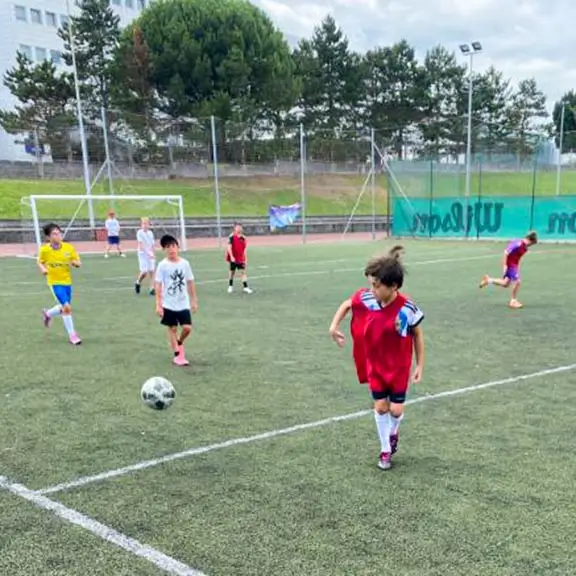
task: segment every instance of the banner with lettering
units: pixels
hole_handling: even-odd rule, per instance
[[[465,237],[468,230],[468,237],[481,238],[510,238],[523,236],[528,230],[536,230],[542,240],[576,240],[576,196],[534,197],[493,196],[480,199],[470,198],[468,204],[464,197],[418,198],[394,198],[392,202],[393,232],[395,236],[437,237]]]
[[[270,230],[273,231],[277,229],[284,228],[295,223],[300,216],[301,212],[301,204],[297,203],[287,206],[283,206],[273,205],[269,206],[269,214]]]

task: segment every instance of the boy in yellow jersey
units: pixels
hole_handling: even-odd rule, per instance
[[[72,245],[63,241],[61,228],[57,225],[52,223],[45,226],[43,230],[49,242],[40,248],[38,260],[38,265],[42,274],[47,277],[47,282],[57,302],[53,308],[43,310],[44,322],[45,326],[49,328],[52,318],[62,315],[63,321],[71,344],[76,346],[81,344],[81,340],[75,332],[72,316],[71,302],[72,296],[72,282],[71,267],[79,268],[81,264],[79,256]]]

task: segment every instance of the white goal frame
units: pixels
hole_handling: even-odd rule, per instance
[[[70,221],[73,222],[85,203],[91,205],[93,201],[103,201],[112,205],[116,201],[164,201],[177,207],[178,212],[179,234],[179,240],[182,250],[187,250],[186,229],[183,203],[183,199],[181,195],[31,195],[22,198],[21,204],[28,204],[31,211],[35,239],[38,250],[42,246],[43,241],[38,213],[38,201],[62,200],[71,201],[78,201],[79,204]]]

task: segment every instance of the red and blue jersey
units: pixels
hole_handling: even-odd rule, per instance
[[[509,268],[519,268],[521,258],[527,253],[528,249],[527,243],[523,240],[515,240],[509,243],[505,251],[506,259],[506,266]]]

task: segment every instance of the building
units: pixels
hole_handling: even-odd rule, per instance
[[[17,102],[1,81],[7,71],[14,67],[17,51],[22,52],[34,62],[50,59],[57,64],[64,65],[61,55],[63,44],[57,33],[59,27],[67,21],[67,0],[0,0],[0,109],[5,110],[11,109]],[[7,134],[0,127],[0,161],[33,161],[35,152],[23,143],[23,137]],[[111,0],[110,4],[121,19],[120,26],[127,26],[146,6],[149,0]],[[74,0],[70,0],[70,8],[73,14],[76,9]]]

